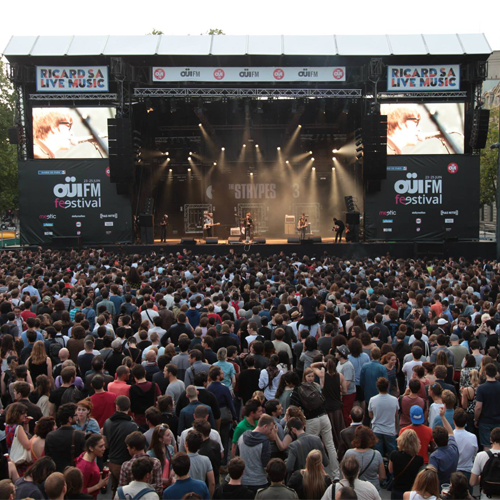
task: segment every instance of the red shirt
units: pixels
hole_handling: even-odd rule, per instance
[[[83,484],[82,493],[87,493],[89,488],[93,487],[99,482],[100,478],[100,472],[99,468],[95,462],[89,462],[83,459],[85,452],[75,459],[75,464],[78,469],[80,469],[83,475]],[[90,494],[96,499],[100,491],[98,488],[94,493]]]
[[[121,395],[129,397],[130,389],[130,385],[129,385],[125,382],[120,380],[116,380],[116,381],[109,384],[108,385],[108,392],[110,392],[116,395],[116,396],[120,396]]]
[[[90,397],[91,401],[93,405],[92,413],[92,417],[96,419],[101,429],[104,425],[105,421],[115,413],[115,400],[117,396],[116,394],[104,391],[106,392],[100,393],[96,393]]]
[[[32,318],[36,318],[36,314],[28,310],[24,310],[26,311],[21,312],[20,316],[22,317],[24,322],[26,322],[27,319],[31,317]]]
[[[399,435],[407,429],[411,429],[415,431],[421,443],[421,447],[418,453],[419,456],[423,457],[425,465],[429,462],[428,449],[429,443],[433,441],[432,430],[430,427],[423,425],[409,425],[409,426],[401,428]]]

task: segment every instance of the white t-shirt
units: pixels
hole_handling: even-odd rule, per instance
[[[412,377],[413,373],[413,367],[416,366],[422,365],[423,362],[421,360],[417,361],[413,360],[404,364],[402,370],[405,373],[407,386],[409,385],[409,382]]]
[[[434,424],[435,418],[440,415],[439,414],[440,408],[444,407],[445,405],[444,404],[432,403],[430,407],[428,417],[429,427],[434,428]]]
[[[459,450],[459,461],[457,467],[457,471],[463,471],[470,472],[472,468],[475,456],[478,449],[478,444],[477,437],[464,429],[455,429],[454,432],[455,439]]]
[[[357,479],[355,479],[354,484],[354,489],[357,495],[358,500],[382,500],[376,488],[370,482]],[[322,500],[330,500],[336,496],[334,495],[332,497],[332,488],[335,487],[335,492],[344,487],[349,486],[349,482],[343,478],[337,483],[329,486],[326,490],[321,499]]]
[[[489,459],[487,452],[483,451],[477,454],[474,460],[474,462],[471,473],[477,476],[481,475],[485,465]],[[481,491],[481,500],[488,500],[488,497]],[[494,454],[499,454],[500,450],[496,449],[489,450]],[[495,496],[491,498],[499,498]]]
[[[186,452],[185,444],[185,440],[187,435],[189,431],[193,430],[193,427],[184,430],[179,438],[178,443],[179,451]],[[209,438],[215,441],[220,444],[221,453],[225,452],[224,451],[224,447],[223,447],[219,432],[213,429],[211,429],[210,433]]]

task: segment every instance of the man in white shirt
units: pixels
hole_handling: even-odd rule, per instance
[[[454,435],[459,451],[459,461],[457,467],[457,471],[462,472],[470,480],[474,459],[478,449],[478,443],[476,435],[464,430],[468,420],[468,416],[464,409],[459,408],[454,411],[453,420],[455,424]]]
[[[146,321],[146,319],[149,323],[149,327],[152,328],[156,325],[153,324],[153,318],[160,315],[159,314],[159,313],[153,309],[154,305],[153,301],[148,301],[146,305],[146,309],[141,312],[141,321]]]
[[[480,484],[480,479],[483,473],[485,466],[491,457],[490,453],[493,455],[500,455],[500,428],[493,429],[490,435],[491,447],[489,451],[483,451],[478,453],[475,458],[471,473],[470,481],[470,485],[473,486]],[[481,500],[487,500],[490,498],[499,498],[499,495],[488,495],[489,485],[484,482],[481,488]]]
[[[153,463],[151,458],[147,456],[138,457],[133,463],[132,468],[132,475],[134,479],[128,485],[120,487],[115,498],[135,498],[138,493],[145,491],[146,493],[139,497],[143,500],[158,500],[158,495],[154,489],[150,485],[153,468]]]
[[[412,361],[406,362],[403,366],[402,370],[405,374],[406,378],[406,383],[408,387],[408,385],[413,373],[413,367],[418,365],[422,365],[421,359],[423,352],[421,348],[417,346],[412,348]]]

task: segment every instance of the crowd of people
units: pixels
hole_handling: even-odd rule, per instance
[[[278,254],[265,258],[258,254],[201,255],[188,250],[174,254],[129,255],[98,250],[63,251],[38,249],[0,253],[0,394],[0,499],[95,499],[107,492],[115,499],[357,499],[430,500],[441,499],[500,498],[500,273],[496,261],[394,259],[389,256],[346,261],[327,254],[316,257]]]

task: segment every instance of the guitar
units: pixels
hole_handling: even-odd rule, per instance
[[[222,223],[213,223],[209,224],[204,224],[203,229],[208,229],[214,226],[217,226],[221,224]]]

